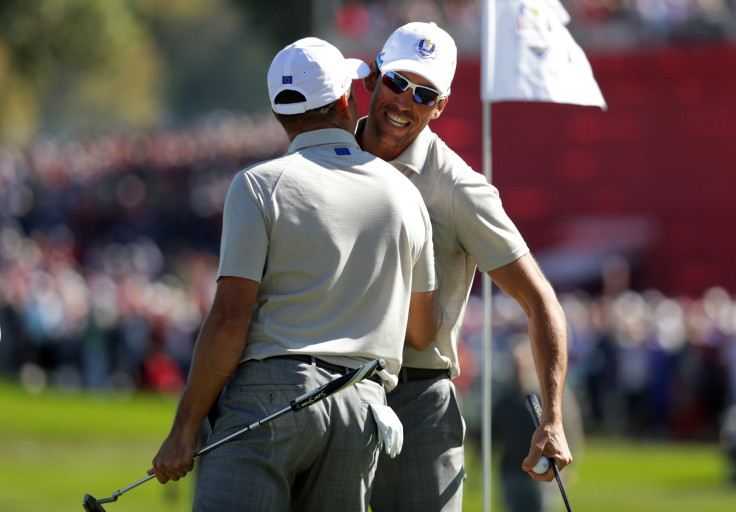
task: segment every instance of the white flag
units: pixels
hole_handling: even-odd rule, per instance
[[[571,19],[559,0],[484,0],[483,45],[483,74],[481,96],[483,101],[540,101],[598,106],[605,110],[607,107],[584,52],[574,40],[565,26]]]

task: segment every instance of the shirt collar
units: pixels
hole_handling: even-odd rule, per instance
[[[426,162],[432,138],[432,133],[429,127],[425,127],[412,142],[392,163],[397,163],[419,174],[421,174]]]
[[[356,147],[358,146],[354,136],[345,130],[338,128],[327,128],[304,132],[296,136],[289,146],[288,152],[293,152],[310,147],[324,145],[346,145]]]

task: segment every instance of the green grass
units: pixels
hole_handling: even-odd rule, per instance
[[[571,501],[580,510],[594,510],[598,512],[612,512],[641,510],[650,512],[701,511],[715,512],[736,510],[736,488],[726,483],[726,458],[717,444],[647,444],[597,439],[586,443],[585,452],[580,464],[579,474],[568,490]]]
[[[81,511],[84,494],[89,493],[98,498],[109,497],[115,491],[145,476],[145,472],[170,426],[177,400],[150,395],[140,395],[124,400],[105,395],[69,395],[50,393],[39,396],[30,396],[12,386],[0,385],[0,507],[0,512]],[[174,512],[190,510],[191,484],[185,479],[168,486],[162,486],[152,481],[124,495],[118,503],[110,504],[106,509],[120,512],[147,510]]]
[[[680,443],[644,443],[603,438],[587,439],[583,453],[577,455],[573,465],[563,471],[565,488],[574,511],[617,512],[676,512],[683,511],[732,512],[736,510],[736,487],[726,483],[726,458],[718,444]],[[482,468],[477,466],[477,458],[469,463],[469,471],[479,471],[477,475],[470,474],[465,489],[464,511],[482,511]],[[564,512],[565,508],[555,482],[537,484],[552,486],[553,499],[557,506],[554,512]],[[493,494],[493,512],[505,511],[499,491],[494,481]],[[466,453],[473,449],[466,447]]]
[[[170,426],[176,404],[176,398],[151,395],[138,395],[125,400],[106,395],[67,395],[49,392],[39,396],[29,396],[13,385],[0,383],[0,512],[79,511],[85,492],[102,498],[144,476],[152,458]],[[648,444],[597,438],[587,440],[583,453],[578,455],[571,471],[565,470],[567,491],[574,511],[621,512],[736,511],[736,488],[725,485],[726,464],[722,452],[716,444]],[[118,503],[105,505],[109,512],[152,510],[166,512],[182,512],[190,509],[192,478],[163,486],[153,480],[125,494]],[[465,512],[481,511],[483,502],[483,476],[479,448],[470,443],[467,448],[468,478],[465,488]],[[493,512],[504,512],[500,495],[494,486]],[[565,511],[560,498],[555,512]]]

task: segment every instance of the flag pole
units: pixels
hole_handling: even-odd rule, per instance
[[[483,512],[490,512],[492,507],[491,501],[492,475],[492,361],[492,283],[488,273],[482,272],[483,309],[484,313],[482,355],[482,417],[481,443],[483,474]],[[491,133],[491,92],[493,88],[495,76],[496,16],[496,0],[483,0],[482,7],[481,82],[481,95],[483,116],[482,133],[483,172],[488,182],[492,184]]]
[[[482,283],[484,320],[483,327],[482,404],[482,437],[483,487],[483,512],[491,512],[492,452],[492,379],[491,375],[493,358],[492,357],[492,283],[488,273],[482,273]],[[491,183],[491,105],[489,101],[483,101],[483,162],[484,174],[488,182]]]

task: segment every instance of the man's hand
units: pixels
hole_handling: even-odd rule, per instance
[[[213,305],[201,328],[194,350],[191,368],[187,383],[179,403],[171,431],[153,461],[153,468],[148,471],[148,475],[155,474],[160,483],[180,479],[193,469],[193,458],[196,448],[197,434],[209,411],[242,358],[250,322],[250,315],[257,296],[259,283],[248,279],[228,276],[219,278]]]
[[[165,484],[170,480],[176,481],[183,477],[194,468],[194,455],[196,448],[196,436],[192,439],[185,439],[181,436],[177,436],[170,434],[163,443],[157,454],[153,460],[153,467],[146,472],[150,475],[155,473],[156,477],[161,484]]]
[[[522,469],[528,473],[535,481],[552,481],[554,478],[554,473],[551,466],[546,473],[540,475],[533,472],[532,469],[537,463],[542,455],[555,460],[558,470],[562,470],[566,466],[572,462],[572,458],[561,423],[543,423],[536,430],[532,438],[530,450],[528,455],[524,460],[522,464]]]

